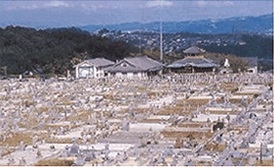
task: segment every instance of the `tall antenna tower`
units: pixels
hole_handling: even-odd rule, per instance
[[[160,22],[160,61],[163,62],[163,41],[162,28],[162,19]]]
[[[141,54],[142,50],[142,26],[139,31],[139,39],[140,37],[139,42],[139,54]]]
[[[163,62],[163,42],[162,27],[162,11],[163,1],[161,0],[160,13],[160,61]]]

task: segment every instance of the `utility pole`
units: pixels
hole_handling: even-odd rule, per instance
[[[163,41],[162,28],[162,19],[160,22],[160,58],[161,64],[163,61]]]

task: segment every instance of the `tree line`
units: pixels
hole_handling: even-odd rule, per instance
[[[137,48],[125,42],[119,41],[114,41],[106,38],[93,35],[86,31],[74,27],[70,28],[47,29],[43,30],[38,30],[31,28],[9,26],[5,28],[0,28],[0,67],[7,67],[8,74],[18,74],[30,71],[46,74],[65,74],[68,69],[72,69],[74,64],[85,59],[103,57],[113,61],[127,57],[131,53],[137,52]]]

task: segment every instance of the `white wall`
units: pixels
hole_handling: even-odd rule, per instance
[[[135,73],[131,72],[124,73],[124,74],[120,72],[118,72],[114,74],[115,77],[120,78],[127,78],[132,79],[139,78],[143,78],[147,77],[147,74],[144,72],[139,72]]]
[[[106,68],[102,67],[99,67],[93,66],[89,64],[84,63],[84,64],[77,65],[75,71],[76,69],[75,74],[76,72],[76,78],[100,78],[105,76],[105,72],[104,69]],[[84,70],[82,69],[87,68]]]
[[[76,78],[94,78],[96,75],[97,71],[96,67],[88,65],[89,64],[83,64],[79,66],[76,66]]]

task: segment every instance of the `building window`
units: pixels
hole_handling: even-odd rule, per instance
[[[129,66],[125,63],[122,63],[121,65],[122,67],[126,67]]]

